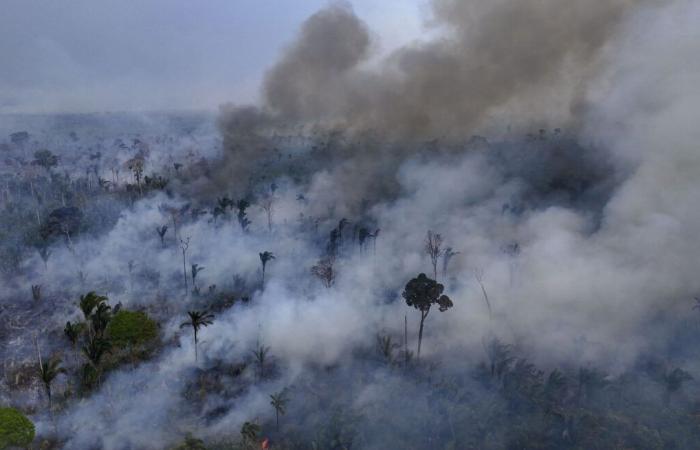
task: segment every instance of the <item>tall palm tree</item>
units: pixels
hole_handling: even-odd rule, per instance
[[[97,369],[104,355],[111,350],[112,346],[109,340],[100,337],[93,337],[82,347],[83,353],[87,358],[92,366]]]
[[[196,278],[199,273],[205,269],[205,267],[200,266],[197,264],[192,264],[191,267],[191,273],[193,286],[193,290],[198,294],[199,290],[196,284]]]
[[[101,369],[100,364],[104,355],[112,350],[112,346],[111,342],[103,337],[97,336],[92,336],[82,348],[82,352],[88,361],[83,367],[83,383],[87,386],[92,387],[94,383],[100,384],[101,380]]]
[[[195,360],[196,362],[198,359],[197,345],[198,343],[198,333],[199,329],[203,326],[205,327],[213,323],[214,315],[207,312],[192,311],[188,311],[189,320],[182,323],[179,328],[182,328],[188,326],[192,327],[194,334]]]
[[[51,386],[54,379],[61,373],[66,373],[65,368],[61,367],[61,359],[57,357],[53,357],[44,365],[39,357],[39,363],[38,374],[40,379],[44,386],[47,395],[49,406],[49,411],[52,411],[52,401]]]
[[[69,341],[74,352],[76,352],[76,347],[80,338],[80,336],[84,329],[84,323],[76,323],[74,324],[69,321],[68,320],[64,329],[64,333]],[[77,358],[77,352],[76,354],[76,360]]]
[[[275,258],[274,254],[268,251],[263,251],[265,252],[259,253],[259,255],[262,266],[262,285],[264,289],[264,285],[265,279],[266,266],[268,262],[275,259]]]
[[[108,324],[112,317],[112,308],[106,303],[99,303],[95,309],[95,310],[91,316],[91,321],[93,330],[96,336],[103,336]]]
[[[252,352],[258,364],[259,368],[259,377],[261,381],[264,377],[264,371],[265,363],[268,354],[271,348],[262,344],[258,344],[256,350],[253,350]]]
[[[93,291],[92,291],[80,297],[80,301],[79,305],[81,310],[83,313],[86,320],[89,320],[91,315],[93,311],[99,304],[106,303],[108,299],[104,296],[99,296]]]
[[[64,329],[64,333],[73,347],[76,345],[80,336],[80,332],[82,328],[79,323],[73,324],[68,320]]]
[[[288,398],[286,396],[286,389],[283,390],[275,394],[270,395],[271,400],[270,404],[274,407],[276,415],[276,428],[279,432],[279,418],[280,414],[283,415],[286,413],[286,406],[288,402]]]

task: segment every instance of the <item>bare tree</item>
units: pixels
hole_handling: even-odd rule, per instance
[[[37,251],[44,264],[46,271],[48,268],[48,261],[50,256],[52,252],[49,248],[48,243],[47,243],[38,247]]]
[[[515,277],[515,272],[517,264],[517,259],[521,252],[521,248],[519,243],[516,241],[514,241],[504,246],[503,251],[509,258],[509,282],[510,286],[513,286]]]
[[[182,252],[183,260],[183,275],[185,287],[185,295],[189,294],[188,293],[188,284],[186,266],[186,254],[189,247],[190,241],[189,235],[186,239],[180,239],[180,247]]]
[[[437,280],[437,266],[439,258],[443,255],[444,249],[443,251],[442,246],[443,240],[441,235],[434,233],[429,229],[424,243],[426,252],[430,257],[433,269],[434,279]]]
[[[41,285],[31,285],[32,297],[34,301],[40,301],[42,296],[41,293]]]
[[[270,233],[272,232],[273,218],[275,197],[276,185],[273,183],[270,188],[270,191],[263,196],[260,202],[260,206],[266,214],[268,226],[268,230]]]
[[[325,287],[329,288],[333,286],[335,279],[336,275],[334,269],[334,258],[329,256],[321,259],[318,263],[311,268],[312,274],[319,278],[323,283]]]
[[[483,296],[488,309],[489,315],[489,319],[492,319],[492,309],[491,304],[488,297],[487,292],[483,283],[483,279],[484,273],[483,269],[479,268],[474,269],[474,276],[482,291]]]
[[[165,236],[167,232],[168,228],[167,224],[160,227],[155,228],[160,238],[161,244],[164,249],[165,247]]]
[[[446,280],[447,276],[448,266],[453,257],[459,254],[461,252],[455,252],[451,247],[447,247],[444,252],[443,257],[443,268],[442,266],[443,278],[445,278]]]

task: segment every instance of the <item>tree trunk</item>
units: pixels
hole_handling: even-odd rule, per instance
[[[423,330],[424,326],[424,322],[427,316],[429,311],[423,312],[421,310],[421,318],[419,330],[418,346],[417,353],[417,358],[415,359],[419,360],[422,342]]]
[[[404,350],[405,368],[407,368],[409,359],[407,341],[407,315],[405,315],[405,319],[404,340]]]
[[[195,359],[196,363],[198,361],[197,342],[197,331],[195,327],[194,332],[194,339]]]
[[[187,279],[186,262],[186,258],[185,251],[183,251],[183,274],[185,286],[185,293],[186,297],[188,293],[188,283]]]

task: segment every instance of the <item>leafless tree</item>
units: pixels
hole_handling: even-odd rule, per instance
[[[34,301],[40,301],[41,299],[41,285],[31,285],[32,297]]]
[[[311,268],[311,272],[322,281],[324,285],[328,288],[332,287],[334,283],[335,279],[334,262],[334,258],[330,257],[321,258],[318,263]]]
[[[260,206],[266,214],[268,226],[268,230],[271,234],[272,230],[273,218],[275,197],[274,196],[274,191],[271,190],[271,192],[266,194],[260,201]]]
[[[429,230],[426,237],[424,244],[425,244],[425,250],[431,260],[434,275],[434,279],[437,280],[437,266],[439,258],[443,255],[444,251],[442,247],[443,240],[441,235],[433,232]]]
[[[443,257],[443,265],[442,269],[443,273],[443,278],[447,278],[447,274],[448,266],[450,262],[453,257],[460,253],[461,252],[455,252],[451,247],[447,247],[444,252]]]
[[[182,252],[183,260],[183,275],[185,287],[185,296],[188,292],[188,283],[186,265],[186,254],[189,247],[190,241],[189,235],[186,239],[180,239],[180,247]]]
[[[162,247],[165,248],[165,236],[167,232],[168,228],[168,225],[164,225],[160,227],[155,228],[160,238]]]
[[[484,273],[483,269],[479,268],[474,269],[474,276],[482,291],[483,296],[488,309],[489,315],[489,319],[492,319],[492,309],[491,304],[488,297],[487,292],[483,283],[483,279]]]

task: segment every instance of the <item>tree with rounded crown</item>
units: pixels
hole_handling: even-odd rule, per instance
[[[133,361],[135,362],[136,350],[143,345],[155,339],[158,334],[158,330],[156,322],[143,312],[137,311],[131,311],[122,309],[114,315],[108,324],[107,331],[109,338],[116,347],[127,349]]]
[[[418,343],[417,356],[418,360],[420,353],[425,319],[426,319],[433,305],[437,305],[440,311],[444,312],[453,306],[453,303],[447,295],[443,295],[444,286],[429,278],[423,272],[416,277],[410,280],[406,285],[402,295],[408,306],[411,306],[419,310],[421,314]]]
[[[28,448],[34,439],[35,435],[35,428],[33,423],[23,414],[18,410],[14,408],[0,408],[0,449],[16,447]]]

